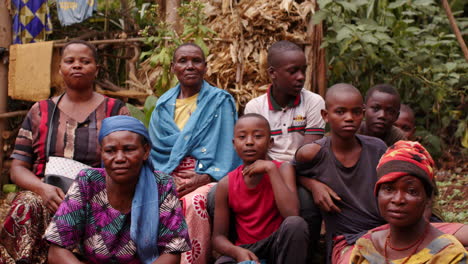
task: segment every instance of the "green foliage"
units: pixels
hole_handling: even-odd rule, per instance
[[[129,110],[131,115],[136,118],[143,122],[146,127],[148,128],[151,117],[151,115],[155,107],[158,97],[151,95],[146,98],[144,106],[142,110],[139,108],[131,104],[127,103],[126,105]]]
[[[148,59],[152,67],[161,67],[162,69],[154,89],[156,95],[160,97],[163,93],[176,84],[177,80],[170,71],[172,56],[177,46],[186,42],[193,42],[201,47],[206,56],[209,50],[203,38],[210,38],[215,35],[214,31],[203,25],[205,18],[204,7],[202,3],[197,1],[190,1],[192,2],[182,4],[178,11],[179,15],[182,19],[183,28],[183,32],[180,36],[168,26],[165,22],[158,20],[157,15],[157,6],[154,5],[146,11],[144,16],[149,16],[153,22],[153,24],[147,26],[141,31],[141,35],[145,38],[145,44],[150,48],[141,54],[140,61]]]
[[[460,48],[450,28],[444,10],[433,0],[397,0],[393,1],[377,0],[352,0],[344,1],[318,0],[321,10],[314,15],[313,19],[316,24],[325,19],[327,28],[322,47],[326,48],[329,67],[328,77],[331,84],[341,82],[352,83],[364,93],[372,86],[379,83],[390,83],[399,89],[403,102],[409,104],[416,112],[418,134],[434,156],[439,156],[446,145],[458,145],[467,132],[466,124],[468,120],[467,114],[463,109],[468,88],[468,64],[464,59]],[[457,18],[461,27],[468,27],[468,19]]]

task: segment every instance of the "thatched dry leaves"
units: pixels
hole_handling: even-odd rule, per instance
[[[210,56],[208,56],[208,65],[207,80],[219,87],[227,90],[235,97],[238,107],[242,108],[250,100],[264,93],[269,83],[267,72],[267,49],[273,43],[279,40],[287,40],[303,44],[311,41],[307,36],[310,14],[315,6],[315,1],[305,1],[300,4],[292,0],[262,0],[258,1],[242,0],[237,3],[233,0],[214,1],[204,0],[207,17],[207,25],[217,33],[219,38],[232,41],[214,41],[210,43]]]
[[[207,58],[208,63],[207,80],[216,86],[229,91],[235,98],[238,108],[243,108],[248,101],[264,93],[269,83],[267,72],[267,49],[273,43],[280,40],[289,40],[299,44],[309,44],[313,41],[310,36],[309,31],[311,14],[315,8],[316,0],[309,0],[299,3],[293,0],[259,0],[255,1],[247,0],[201,0],[205,5],[205,12],[207,16],[206,25],[217,32],[216,40],[209,41],[210,54]],[[136,76],[130,76],[129,84],[136,90],[150,92],[161,72],[161,67],[152,68],[146,60],[141,64]],[[320,43],[314,44],[318,47]]]

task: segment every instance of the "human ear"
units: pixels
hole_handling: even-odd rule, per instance
[[[273,146],[274,142],[274,138],[272,137],[271,136],[269,142],[268,147],[269,149]]]
[[[269,75],[272,80],[276,79],[276,75],[275,72],[276,74],[275,70],[273,66],[269,66],[267,70],[267,71]]]
[[[323,119],[327,124],[328,122],[328,111],[325,109],[321,109],[321,112],[320,112]]]
[[[145,161],[149,158],[150,152],[150,145],[148,144],[146,144],[143,146],[144,152],[143,160]]]
[[[174,64],[172,61],[170,65],[170,70],[173,75],[174,73],[174,68],[173,70]]]

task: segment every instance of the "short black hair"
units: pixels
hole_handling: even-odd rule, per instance
[[[361,93],[360,92],[357,88],[350,84],[344,83],[339,83],[333,85],[327,89],[324,100],[325,102],[325,108],[328,109],[328,102],[330,97],[335,95],[337,93],[349,92],[357,94],[362,97]]]
[[[269,134],[271,135],[271,128],[268,120],[262,115],[255,113],[250,113],[240,116],[237,122],[238,122],[243,119],[251,117],[257,118],[265,122],[267,126]]]
[[[202,55],[203,61],[207,61],[206,60],[204,52],[201,47],[194,43],[188,42],[189,43],[184,43],[177,47],[174,51],[172,59],[172,62],[176,62],[175,61],[176,54],[180,48],[188,46],[191,46],[196,48],[199,49]]]
[[[365,99],[365,103],[367,103],[369,99],[372,95],[376,91],[389,94],[396,96],[399,104],[401,103],[401,101],[400,96],[398,92],[392,85],[388,84],[378,84],[369,89],[366,94]]]
[[[274,67],[278,64],[277,59],[278,55],[283,53],[287,51],[297,51],[304,52],[302,48],[296,44],[292,42],[285,40],[284,40],[273,43],[268,50],[267,61],[269,67]]]
[[[79,44],[87,46],[92,52],[92,55],[96,63],[98,62],[98,53],[96,47],[92,44],[90,42],[78,39],[73,39],[75,40],[71,40],[65,44],[62,48],[60,52],[60,55],[63,56],[63,53],[67,47],[73,44]]]
[[[400,106],[400,112],[407,112],[413,119],[415,118],[414,111],[407,105],[402,103]]]

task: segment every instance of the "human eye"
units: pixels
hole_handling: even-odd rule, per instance
[[[261,138],[265,137],[264,136],[263,134],[255,134],[254,137],[258,139]]]
[[[352,113],[355,115],[361,115],[363,112],[362,108],[355,108],[357,109],[353,109]]]
[[[129,152],[135,151],[137,148],[137,146],[133,145],[128,145],[124,147],[124,151]]]
[[[73,63],[73,59],[69,58],[65,58],[67,59],[64,59],[64,63],[68,64]]]
[[[402,126],[401,129],[406,132],[410,131],[412,129],[410,127],[405,125],[406,126]]]
[[[344,113],[345,111],[343,110],[345,109],[339,108],[335,110],[335,113],[339,115],[345,114]]]
[[[393,186],[390,184],[384,184],[386,183],[382,184],[381,188],[379,188],[385,192],[391,192],[393,190]]]
[[[112,153],[114,150],[114,148],[110,147],[107,147],[103,148],[103,151],[108,154]]]
[[[369,107],[375,112],[379,111],[381,108],[379,105],[376,105]]]
[[[393,108],[389,108],[385,109],[385,112],[390,115],[395,115],[397,114],[397,110]]]
[[[415,196],[419,195],[419,191],[418,189],[413,187],[409,187],[407,191],[410,195]]]

